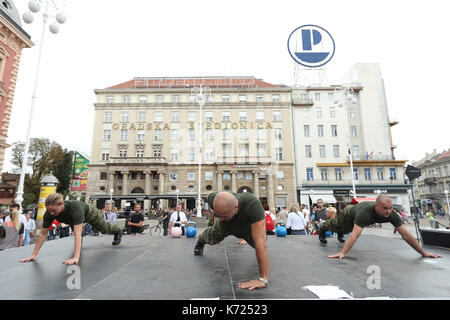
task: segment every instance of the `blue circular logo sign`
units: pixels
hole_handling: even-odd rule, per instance
[[[335,52],[335,43],[330,33],[322,27],[315,25],[304,25],[295,29],[290,35],[288,39],[288,50],[290,55],[297,63],[306,67],[313,68],[323,66],[331,60]]]

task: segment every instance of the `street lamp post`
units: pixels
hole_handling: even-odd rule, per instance
[[[202,146],[203,134],[202,136],[203,124],[203,118],[202,113],[205,102],[204,90],[210,93],[211,95],[211,91],[209,87],[203,87],[201,84],[200,87],[194,87],[191,92],[193,96],[197,97],[199,104],[199,117],[198,123],[199,137],[198,142],[199,146],[198,169],[198,188],[197,211],[197,217],[202,217],[202,213],[201,210],[202,206],[201,193],[201,170],[203,154]]]
[[[56,22],[53,22],[49,27],[50,32],[54,34],[59,33],[59,24],[65,23],[67,19],[66,15],[62,11],[65,5],[65,0],[60,1],[54,0],[33,0],[29,2],[28,6],[31,12],[24,13],[22,17],[25,23],[31,24],[34,20],[34,16],[33,13],[38,14],[43,4],[45,8],[42,14],[43,20],[40,45],[36,69],[32,99],[29,115],[28,125],[26,133],[26,140],[24,150],[20,177],[18,189],[15,201],[17,204],[21,205],[23,201],[24,187],[24,181],[27,163],[30,141],[30,135],[32,124],[35,105],[37,97],[37,89],[39,77],[41,60],[46,26],[49,18],[55,18]]]
[[[176,190],[177,195],[176,198],[176,205],[177,207],[179,203],[178,202],[179,191],[181,190],[177,189]]]
[[[449,190],[445,189],[447,190],[444,190],[444,193],[446,197],[447,207],[447,212],[449,215],[449,223],[450,221],[450,209],[448,196]]]
[[[338,105],[340,108],[344,108],[345,121],[347,128],[347,145],[350,164],[351,175],[352,181],[352,186],[353,196],[355,199],[357,195],[356,192],[353,164],[353,153],[351,143],[351,138],[350,140],[351,134],[350,127],[348,119],[347,110],[346,106],[347,102],[351,102],[352,104],[356,104],[358,100],[354,96],[354,91],[350,86],[349,88],[345,87],[339,87],[334,90],[335,100],[334,98],[334,103]]]
[[[112,187],[110,190],[110,202],[112,206],[113,200],[112,199],[114,190]]]

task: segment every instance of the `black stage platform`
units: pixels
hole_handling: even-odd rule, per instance
[[[340,288],[357,299],[380,297],[450,299],[450,253],[448,249],[425,246],[425,250],[442,255],[443,259],[424,259],[403,241],[374,235],[362,235],[354,247],[343,260],[329,259],[328,255],[338,253],[342,245],[335,239],[328,239],[328,246],[319,246],[317,236],[290,236],[283,238],[268,235],[268,245],[271,264],[270,284],[268,288],[251,291],[237,288],[239,282],[258,278],[258,266],[254,250],[250,247],[237,245],[234,237],[227,238],[221,245],[205,246],[204,256],[194,256],[192,252],[197,239],[161,237],[151,237],[147,234],[139,237],[124,236],[121,244],[116,247],[111,246],[112,236],[84,237],[80,266],[81,289],[68,290],[66,283],[71,274],[62,262],[73,255],[73,237],[45,242],[36,262],[19,264],[18,260],[31,254],[34,245],[0,252],[0,281],[1,299],[184,299],[318,299],[315,295],[302,287],[313,285],[332,285]],[[373,274],[367,272],[368,266],[379,266],[380,273],[380,289],[368,289],[367,281]]]

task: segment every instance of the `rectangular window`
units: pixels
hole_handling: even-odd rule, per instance
[[[205,114],[205,121],[208,122],[213,122],[213,111],[206,111]]]
[[[110,141],[111,139],[111,130],[104,130],[103,133],[103,140],[106,141]]]
[[[223,180],[225,181],[229,181],[231,180],[231,176],[230,172],[224,172],[223,175]]]
[[[141,158],[144,157],[144,150],[142,149],[138,149],[136,152],[136,156],[137,158]]]
[[[273,111],[273,121],[280,121],[282,120],[281,115],[281,111]]]
[[[264,121],[264,111],[256,111],[256,121]]]
[[[334,93],[328,93],[329,101],[330,102],[334,102]]]
[[[307,94],[301,94],[301,100],[302,102],[306,102],[307,100]]]
[[[377,176],[378,180],[384,180],[384,172],[383,168],[377,168]]]
[[[315,101],[318,102],[320,101],[320,93],[315,93]]]
[[[303,110],[304,118],[309,118],[309,108],[304,108]]]
[[[161,111],[155,111],[154,116],[155,117],[154,120],[156,122],[163,122],[163,112]]]
[[[195,148],[192,148],[192,147],[188,149],[188,160],[191,161],[195,161]]]
[[[276,175],[276,179],[279,180],[284,180],[284,171],[277,171]]]
[[[222,114],[222,122],[230,122],[230,112],[228,111],[223,111]]]
[[[222,98],[222,102],[228,103],[230,100],[230,99],[229,95],[223,95]]]
[[[239,132],[239,139],[242,140],[248,140],[248,130],[246,129],[240,129]]]
[[[138,122],[146,122],[146,111],[138,111]]]
[[[123,96],[122,98],[122,102],[125,104],[129,104],[130,102],[130,96]]]
[[[359,173],[357,168],[353,168],[354,180],[359,180]]]
[[[324,127],[323,125],[319,125],[317,126],[318,132],[318,137],[323,137],[324,135]]]
[[[162,134],[162,130],[158,129],[159,130],[154,130],[154,140],[162,140],[163,136]]]
[[[306,158],[310,158],[312,157],[311,146],[312,145],[305,145],[305,154]]]
[[[179,103],[180,101],[180,96],[176,95],[172,96],[172,102],[175,103]]]
[[[231,157],[232,155],[232,153],[231,144],[224,144],[222,148],[223,156],[226,157]]]
[[[161,157],[161,149],[154,149],[153,152],[153,157]]]
[[[340,154],[339,145],[333,145],[333,154],[335,158],[340,157]]]
[[[340,168],[335,168],[335,173],[336,181],[341,181],[342,179],[342,169]]]
[[[106,103],[110,104],[114,103],[114,96],[107,96],[106,99]]]
[[[266,145],[264,144],[258,144],[257,147],[257,156],[260,157],[265,157],[266,155]]]
[[[361,159],[360,158],[359,150],[359,146],[354,146],[352,147],[353,151],[353,158],[357,160]]]
[[[247,100],[247,96],[245,95],[239,95],[239,102],[246,102]]]
[[[142,141],[145,140],[145,130],[138,130],[137,133],[137,139],[138,141]]]
[[[390,179],[393,180],[397,180],[396,169],[397,168],[389,168]]]
[[[194,141],[195,139],[195,129],[189,129],[189,139],[190,141]]]
[[[247,111],[240,111],[239,114],[239,121],[242,122],[247,122]]]
[[[109,159],[109,154],[110,156],[109,150],[104,150],[106,149],[102,150],[102,156],[101,154],[102,161],[108,161]]]
[[[321,158],[325,158],[326,156],[326,154],[325,145],[319,145],[319,153]]]
[[[207,95],[206,98],[206,102],[210,103],[213,102],[214,102],[214,96],[212,95]]]
[[[242,157],[248,157],[249,155],[249,145],[247,144],[240,144],[239,147],[239,156]]]
[[[283,148],[275,148],[276,156],[276,160],[278,161],[282,161],[283,159]]]
[[[208,161],[214,161],[214,154],[213,149],[205,149],[205,159],[203,160]]]
[[[321,107],[317,107],[316,110],[316,117],[318,118],[322,118],[322,109]]]
[[[352,107],[350,107],[349,110],[349,117],[351,118],[355,118],[355,109]]]
[[[214,173],[212,172],[205,172],[205,181],[213,181],[214,177]]]
[[[139,103],[147,103],[147,96],[142,95],[140,96],[139,97]]]
[[[100,172],[100,180],[107,180],[107,172]]]
[[[328,179],[328,169],[326,168],[321,168],[321,180],[323,181],[327,181]]]
[[[197,119],[197,112],[195,111],[189,111],[188,114],[188,122],[195,122]]]
[[[104,122],[108,122],[108,123],[112,122],[112,111],[105,111],[104,114]]]
[[[329,109],[330,113],[330,117],[333,118],[337,117],[336,116],[336,112],[334,107],[330,107]]]
[[[308,181],[312,181],[314,180],[313,177],[313,168],[306,168],[307,172],[307,179]]]
[[[214,133],[213,135],[214,131],[212,129],[209,129],[205,130],[205,140],[214,140]]]
[[[174,148],[172,148],[170,152],[170,157],[171,161],[178,161],[179,159],[179,153],[178,149]]]
[[[180,112],[178,111],[172,111],[172,122],[180,122]]]
[[[119,150],[119,157],[122,158],[126,158],[127,156],[127,150],[121,149],[123,150]]]
[[[272,101],[275,102],[280,102],[280,95],[276,94],[277,95],[272,95]]]
[[[245,179],[248,181],[252,181],[253,179],[253,173],[250,171],[246,171],[245,174]]]
[[[161,95],[157,95],[156,98],[156,103],[162,103],[163,101],[163,96]]]
[[[187,181],[195,181],[195,179],[196,173],[194,172],[188,172],[187,175]]]
[[[267,134],[266,129],[257,129],[257,140],[263,141],[267,140],[266,139]]]
[[[257,95],[256,98],[256,102],[263,102],[263,96]]]
[[[230,130],[231,129],[224,129],[222,130],[223,136],[222,134],[223,140],[229,140],[231,139]]]
[[[308,125],[304,125],[304,137],[310,137],[310,126]]]
[[[371,180],[371,168],[364,168],[365,181],[366,180]]]
[[[177,129],[172,129],[171,132],[171,140],[173,141],[177,141],[179,138],[179,130]]]
[[[357,126],[351,126],[351,137],[356,137],[358,136],[357,131]]]
[[[274,139],[277,140],[281,140],[282,138],[282,129],[280,128],[275,128],[274,130],[273,128],[274,135]]]
[[[121,114],[121,122],[129,122],[129,111],[122,111]]]
[[[242,171],[238,171],[236,176],[237,178],[237,180],[243,180],[244,176],[244,172]]]
[[[331,125],[331,134],[333,137],[337,137],[338,133],[337,132],[337,125]]]
[[[120,139],[121,141],[125,141],[128,140],[128,129],[121,129],[120,132]]]

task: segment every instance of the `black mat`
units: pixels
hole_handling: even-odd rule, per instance
[[[73,237],[46,242],[40,251],[37,262],[19,264],[18,260],[31,254],[34,245],[0,252],[0,288],[3,293],[0,299],[193,299],[209,298],[230,299],[316,299],[316,295],[302,288],[309,285],[330,285],[337,286],[355,298],[380,297],[450,299],[450,253],[447,249],[425,246],[425,250],[442,255],[443,259],[424,259],[404,241],[371,235],[362,235],[354,247],[343,260],[329,259],[328,255],[338,253],[342,246],[336,239],[330,239],[327,246],[319,246],[317,236],[291,236],[283,238],[268,235],[268,245],[271,264],[270,284],[268,288],[251,291],[237,288],[239,282],[258,278],[258,265],[254,250],[250,247],[237,245],[234,237],[227,238],[221,245],[205,246],[204,256],[194,256],[192,252],[197,239],[141,236],[124,236],[121,244],[116,247],[111,246],[112,236],[85,237],[79,266],[81,283],[80,289],[68,290],[67,282],[72,273],[62,262],[73,255]],[[368,280],[373,274],[367,272],[370,265],[380,269],[380,289],[368,289]]]

